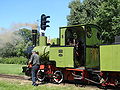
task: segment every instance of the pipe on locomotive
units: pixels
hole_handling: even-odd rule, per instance
[[[44,34],[40,34],[39,38],[37,38],[38,36],[38,31],[35,29],[33,29],[32,32],[32,42],[34,47],[37,46],[37,41],[39,42],[38,45],[39,46],[47,46],[47,38],[48,37],[44,36],[46,34],[42,35]],[[37,39],[38,39],[39,40],[37,40]]]

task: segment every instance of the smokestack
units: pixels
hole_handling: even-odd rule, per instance
[[[37,38],[37,30],[36,29],[32,29],[32,38],[33,46],[36,46]]]

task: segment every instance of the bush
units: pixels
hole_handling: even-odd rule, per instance
[[[26,59],[28,58],[20,57],[12,57],[8,58],[2,58],[0,59],[0,63],[7,64],[22,64],[22,65],[26,64],[28,60]]]

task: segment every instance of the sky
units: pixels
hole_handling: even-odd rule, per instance
[[[38,19],[39,21],[42,14],[47,14],[45,15],[50,16],[50,23],[47,24],[50,25],[50,27],[46,29],[45,34],[47,35],[45,36],[50,36],[51,38],[55,38],[59,37],[59,27],[65,26],[67,25],[67,21],[66,16],[70,14],[70,9],[68,7],[69,3],[74,0],[0,0],[1,1],[0,4],[0,28],[4,28],[8,29],[12,27],[10,26],[15,23],[15,24],[18,23],[33,23],[37,21]],[[1,33],[4,31],[0,30],[0,34]]]

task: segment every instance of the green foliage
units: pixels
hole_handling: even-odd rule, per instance
[[[7,64],[21,64],[25,65],[27,62],[28,61],[27,58],[21,57],[12,57],[10,58],[4,58],[0,59],[0,63]]]
[[[83,4],[82,2],[81,4],[80,0],[73,0],[69,5],[68,7],[70,8],[70,15],[67,16],[68,24],[69,25],[84,24],[93,23],[93,21],[96,16],[97,7],[99,6],[97,6],[99,3],[99,1],[95,0],[84,0]]]
[[[7,44],[3,47],[5,48],[0,48],[0,52],[1,50],[0,55],[1,57],[5,57],[12,56],[16,56],[15,48],[14,45],[13,45],[10,43],[5,43]]]
[[[120,1],[118,0],[84,0],[81,4],[80,0],[73,0],[69,5],[70,11],[70,15],[67,16],[68,24],[68,25],[83,24],[95,24],[101,27],[102,28],[100,32],[101,32],[101,36],[103,41],[103,43],[113,43],[114,41],[114,37],[120,35],[120,23],[119,25],[120,17],[120,11],[119,13],[120,7]]]
[[[1,47],[0,50],[1,51],[0,54],[1,57],[9,57],[20,56],[24,56],[24,51],[26,47],[25,46],[24,41],[20,40],[22,41],[18,41],[17,43],[17,41],[13,43],[11,43],[7,42],[2,49]]]
[[[21,56],[25,56],[24,50],[25,51],[27,47],[32,45],[32,41],[31,40],[32,38],[31,31],[27,29],[22,28],[24,29],[20,29],[19,31],[15,31],[13,34],[13,36],[16,38],[11,39],[11,41],[10,42],[6,42],[4,45],[4,47],[0,48],[0,52],[1,50],[0,55],[2,57],[10,57],[19,56],[17,57]]]
[[[120,19],[120,11],[119,13],[120,7],[120,1],[118,0],[104,0],[104,2],[103,0],[99,6],[99,8],[97,12],[97,16],[94,22],[98,25],[104,30],[100,32],[102,32],[102,37],[104,41],[105,42],[110,43],[114,42],[114,37],[118,35],[120,35],[120,29],[119,31],[120,27],[119,23]]]
[[[80,13],[82,10],[82,3],[81,5],[80,0],[74,0],[76,1],[72,1],[69,5],[68,7],[72,10],[70,10],[70,14],[71,15],[67,16],[68,24],[69,25],[81,24],[80,21],[82,20],[80,20],[82,16],[82,14]]]
[[[26,44],[30,41],[32,41],[32,34],[31,30],[24,28],[23,29],[19,29],[19,31],[15,32],[17,34],[21,36],[25,42]]]

